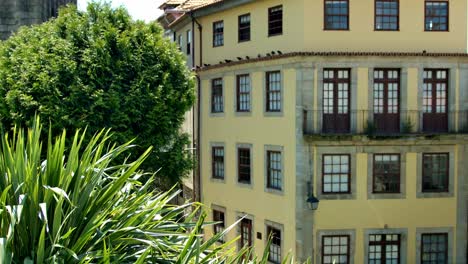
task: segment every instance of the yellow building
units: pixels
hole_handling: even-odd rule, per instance
[[[196,125],[199,167],[194,177],[199,200],[210,207],[209,218],[220,223],[206,230],[207,237],[245,217],[236,229],[227,235],[227,240],[240,236],[239,246],[253,246],[258,255],[262,254],[269,236],[273,236],[270,257],[271,263],[277,263],[289,253],[301,261],[309,258],[316,263],[467,263],[468,175],[468,0],[435,1],[418,0],[188,0],[184,1],[169,1],[163,6],[168,33],[188,56],[188,65],[195,69],[198,81],[198,97]],[[320,201],[317,210],[308,209],[315,197]]]

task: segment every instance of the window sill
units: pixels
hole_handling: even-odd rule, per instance
[[[267,193],[273,194],[275,195],[279,195],[283,196],[284,194],[284,189],[278,190],[280,189],[275,189],[267,187],[266,186],[264,191]]]
[[[368,193],[367,198],[368,200],[379,199],[405,199],[406,197],[407,196],[403,193]]]
[[[316,195],[319,200],[355,200],[356,198],[356,194],[350,193],[329,193],[331,194],[325,193],[321,193]]]
[[[212,117],[224,117],[225,113],[223,112],[210,112],[209,116]]]
[[[237,185],[242,188],[244,188],[253,189],[253,185],[251,181],[250,183],[245,182],[241,182],[237,181]]]
[[[283,117],[283,112],[281,111],[265,111],[264,113],[264,117]]]
[[[419,198],[447,198],[454,197],[454,193],[451,191],[449,192],[417,192],[416,197]]]
[[[215,178],[211,177],[210,180],[211,182],[218,183],[225,183],[225,178]]]

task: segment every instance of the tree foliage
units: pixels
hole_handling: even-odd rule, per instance
[[[162,28],[155,23],[146,24],[141,21],[133,21],[125,9],[121,8],[114,9],[108,4],[91,3],[86,12],[81,12],[72,6],[61,10],[58,17],[40,25],[23,28],[6,41],[0,44],[0,122],[6,127],[29,124],[36,112],[53,132],[59,133],[63,129],[72,130],[86,127],[92,135],[106,126],[114,131],[113,140],[121,144],[137,137],[134,143],[139,147],[132,152],[138,156],[150,146],[154,146],[154,150],[142,166],[147,169],[156,170],[161,169],[159,174],[165,176],[167,183],[171,185],[179,180],[191,167],[191,159],[186,150],[189,141],[187,136],[179,131],[185,115],[194,102],[193,78],[185,65],[184,57],[173,43],[162,36]]]

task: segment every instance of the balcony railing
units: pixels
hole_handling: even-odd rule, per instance
[[[423,134],[427,135],[436,134],[459,133],[468,133],[468,111],[452,111],[445,113],[428,113],[421,111],[413,110],[401,111],[398,113],[377,113],[367,110],[354,110],[347,113],[327,113],[321,110],[303,110],[303,130],[305,135],[344,135],[363,134],[379,136],[398,136],[408,134]]]

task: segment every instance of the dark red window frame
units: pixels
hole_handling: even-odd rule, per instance
[[[375,0],[374,5],[375,9],[374,22],[374,30],[379,31],[398,31],[399,29],[399,20],[400,10],[399,12],[400,7],[399,0]],[[397,7],[396,8],[396,14],[389,14],[384,12],[387,12],[393,10],[393,8],[387,9],[382,9],[382,14],[378,14],[378,5],[377,7],[378,2],[384,3],[385,2],[396,3]],[[381,28],[378,28],[378,18],[382,18],[382,23],[383,25],[388,24],[393,24],[390,22],[384,22],[385,18],[389,19],[396,18],[396,27],[394,28],[385,27]]]
[[[238,182],[248,184],[252,183],[251,182],[251,152],[250,148],[238,148]]]
[[[374,154],[373,157],[373,193],[399,193],[401,192],[400,188],[401,178],[401,163],[400,154],[390,153],[380,153],[378,154]],[[385,171],[386,167],[382,172],[377,170],[377,163],[376,158],[379,156],[397,156],[398,158],[397,163],[397,172],[389,172]],[[387,191],[383,190],[376,190],[376,179],[377,177],[381,177],[387,179],[383,182],[392,184],[397,187],[396,188],[395,190],[391,190],[391,189]],[[388,179],[388,177],[392,177],[394,179]]]
[[[283,7],[282,5],[278,5],[270,8],[268,8],[268,36],[273,36],[282,35],[283,33]]]
[[[381,251],[379,252],[372,252],[369,247],[369,250],[368,254],[368,258],[369,264],[371,260],[381,260],[380,264],[386,264],[387,252],[387,246],[397,246],[398,253],[397,256],[397,264],[401,263],[400,262],[401,256],[401,235],[399,234],[370,234],[369,237],[369,246],[380,246]],[[370,236],[381,236],[381,240],[379,241],[373,240],[375,241],[371,241]],[[392,240],[387,240],[387,235],[392,236]],[[397,241],[393,240],[393,236],[397,236]],[[375,258],[371,259],[371,254],[375,254]],[[377,258],[377,254],[379,254],[380,252],[380,258]],[[395,252],[391,252],[389,253],[393,253]],[[389,262],[392,263],[394,262]]]
[[[267,188],[279,190],[283,189],[282,188],[282,155],[281,151],[267,151]],[[278,159],[273,160],[272,158],[274,154],[277,158],[279,155],[279,159]],[[274,162],[276,166],[271,166]]]
[[[324,26],[324,30],[339,30],[337,31],[344,30],[349,30],[350,18],[350,7],[349,0],[324,0]],[[327,11],[327,3],[332,3],[335,2],[346,2],[347,4],[347,13],[345,14],[329,14]],[[346,18],[346,27],[341,27],[335,28],[332,26],[327,26],[327,18],[330,17],[337,17],[339,20],[341,25],[341,23],[343,18]]]
[[[271,239],[270,250],[268,258],[268,261],[275,264],[280,264],[282,259],[281,254],[282,248],[281,239],[282,241],[282,236],[281,229],[268,225],[267,224],[267,229],[268,239]]]
[[[236,111],[239,112],[250,112],[251,110],[251,84],[250,75],[248,74],[244,74],[240,75],[237,75],[236,80]],[[244,91],[246,87],[242,87],[242,85],[246,85],[247,84],[242,84],[241,81],[245,77],[248,82],[248,91]]]
[[[217,79],[212,79],[211,106],[211,112],[214,113],[221,113],[224,111],[223,92],[223,88],[222,79],[220,78],[215,78]]]
[[[325,264],[331,264],[334,262],[325,262],[325,257],[330,256],[330,257],[337,256],[346,256],[346,262],[344,263],[350,263],[350,244],[351,242],[350,235],[325,235],[323,236],[322,237],[322,247],[321,252],[322,256],[322,263]],[[338,253],[334,253],[326,254],[325,251],[325,246],[332,246],[330,247],[336,246],[340,249]],[[331,244],[333,245],[325,245],[325,239],[327,238],[331,238],[333,242],[333,238],[338,238],[340,239],[340,243],[337,245]],[[346,253],[341,254],[341,242],[341,238],[346,238],[347,243],[346,244],[347,248]],[[340,264],[344,262],[337,261],[339,262],[335,262],[336,264]]]
[[[239,243],[240,241],[240,247],[242,248],[246,246],[247,247],[251,247],[252,245],[252,235],[253,237],[252,226],[253,222],[252,220],[247,218],[243,218],[240,223],[240,233],[241,237]]]
[[[427,0],[425,1],[424,10],[425,15],[424,20],[424,30],[427,32],[448,32],[449,30],[449,23],[450,11],[449,13],[450,7],[450,1],[439,1]],[[447,12],[446,16],[441,15],[437,16],[430,16],[428,13],[428,4],[434,4],[434,3],[438,4],[445,3],[447,7]],[[445,29],[428,29],[427,24],[430,17],[438,18],[440,22],[440,18],[445,18],[446,22],[447,23],[443,23],[447,26],[446,27]]]
[[[212,147],[212,178],[217,179],[224,179],[225,175],[224,156],[224,147],[216,146],[218,147]],[[222,151],[222,156],[219,155],[220,151]],[[222,171],[222,176],[221,174]]]
[[[448,153],[423,153],[422,162],[423,173],[422,176],[422,192],[427,193],[436,193],[449,192],[449,175],[450,167],[449,169],[450,154]],[[425,161],[427,157],[434,156],[443,156],[441,155],[446,156],[445,167],[446,168],[445,172],[438,170],[434,172],[438,173],[439,175],[443,172],[445,176],[444,175],[445,178],[443,182],[445,188],[441,189],[429,188],[425,187],[427,180],[424,179],[428,177],[432,178],[433,177],[428,175],[429,171],[425,163],[431,161],[429,160]]]
[[[225,222],[225,212],[213,209],[213,221],[216,222],[220,222],[213,225],[213,231],[215,235],[224,231],[225,227],[226,227]],[[222,238],[221,237],[220,242],[224,242],[224,238]]]
[[[392,69],[376,68],[374,71],[374,85],[373,89],[374,97],[373,101],[374,121],[373,119],[377,132],[382,133],[400,133],[400,97],[401,89],[400,84],[401,76],[400,69]],[[396,85],[396,94],[394,94],[395,90]]]
[[[213,47],[217,47],[225,45],[224,44],[224,21],[222,20],[218,21],[213,22]],[[218,26],[221,25],[221,27]]]
[[[346,134],[350,132],[351,124],[350,108],[351,106],[351,69],[347,68],[323,68],[322,101],[322,133],[329,133]],[[341,86],[343,90],[339,90]]]
[[[246,14],[240,15],[238,18],[238,42],[243,42],[252,40],[251,39],[251,17],[250,13],[248,13]],[[244,21],[248,18],[248,22]]]
[[[349,154],[342,154],[336,153],[338,154],[323,154],[322,157],[322,194],[350,194],[351,192],[351,155]],[[348,171],[347,173],[338,172],[340,173],[325,173],[325,157],[328,157],[326,156],[346,156],[348,160]],[[342,185],[341,176],[341,175],[346,174],[348,182],[347,183],[347,191],[337,191],[333,191],[333,180],[331,182],[332,190],[330,191],[325,191],[325,179],[326,175],[330,175],[332,179],[333,179],[333,176],[340,176],[340,181],[336,184],[340,184],[339,189],[341,190],[341,183]],[[340,163],[340,168],[342,164],[343,163]],[[341,162],[341,157],[340,158],[340,162]]]
[[[266,72],[266,111],[269,112],[281,112],[282,106],[282,87],[281,89],[282,82],[281,77],[282,79],[281,72],[279,71],[269,71],[271,72]],[[270,80],[271,75],[272,76],[277,76],[277,79],[273,80],[274,81]],[[276,89],[272,89],[274,84]]]
[[[426,233],[421,235],[421,264],[448,264],[448,233]],[[438,258],[443,254],[446,261],[442,262]],[[436,241],[432,241],[434,236],[437,237],[437,240],[436,246],[431,245]],[[430,240],[429,248],[426,248],[425,243],[428,240]],[[437,256],[435,262],[430,256],[434,254]],[[439,237],[444,237],[444,241],[440,241]],[[430,254],[427,260],[425,254]],[[443,249],[440,248],[443,242]],[[436,250],[433,249],[436,248]]]

